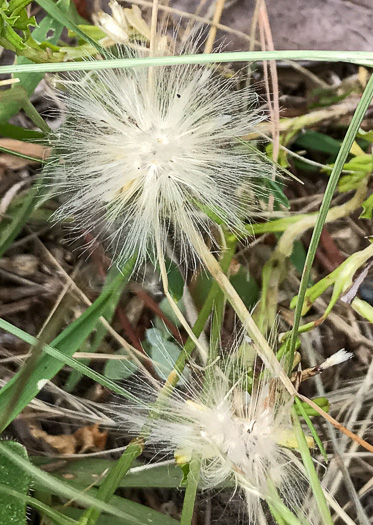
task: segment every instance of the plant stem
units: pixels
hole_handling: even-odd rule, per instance
[[[214,295],[215,298],[211,324],[209,352],[205,374],[203,388],[207,389],[213,380],[215,368],[213,365],[218,356],[219,346],[221,338],[221,332],[224,314],[225,304],[225,297],[223,292],[217,286]],[[193,512],[200,473],[201,460],[197,457],[193,457],[189,465],[190,470],[187,479],[187,483],[182,512],[181,525],[190,525],[193,517]],[[229,264],[234,254],[237,243],[237,239],[232,235],[227,235],[225,240],[227,245],[222,261],[225,273],[228,273]]]
[[[195,230],[193,241],[194,247],[209,271],[229,301],[242,323],[248,334],[254,342],[256,351],[263,361],[265,365],[279,377],[290,394],[295,395],[296,391],[288,376],[285,373],[268,343],[251,316],[239,295],[223,271],[219,263],[207,247],[198,232]]]
[[[114,493],[121,480],[126,474],[130,468],[132,463],[142,452],[143,448],[143,444],[141,440],[135,439],[129,445],[123,454],[111,469],[100,486],[97,493],[97,498],[101,501],[108,502]],[[89,525],[95,523],[101,514],[101,510],[95,507],[86,510],[79,520],[78,525]]]
[[[195,458],[190,461],[189,466],[189,471],[187,479],[187,484],[181,518],[180,525],[190,525],[192,521],[194,510],[194,504],[197,491],[200,474],[200,460],[197,458]]]
[[[333,525],[333,523],[327,503],[316,471],[313,462],[299,419],[294,406],[292,408],[292,418],[299,449],[315,499],[317,503],[321,516],[323,525]]]
[[[214,281],[204,305],[200,312],[193,329],[194,338],[189,337],[185,343],[184,350],[180,354],[176,362],[173,370],[169,375],[160,393],[156,403],[161,403],[170,393],[176,385],[185,366],[189,358],[195,347],[195,339],[201,334],[213,308],[220,287]],[[131,441],[123,455],[107,474],[106,480],[106,486],[101,493],[98,489],[97,499],[107,502],[115,491],[120,481],[128,471],[132,463],[142,452],[142,446],[139,446],[146,440],[148,429],[146,422],[137,439]],[[86,511],[79,521],[79,525],[94,525],[101,513],[100,509],[93,508],[88,511]],[[224,271],[228,270],[234,251],[233,246],[232,249],[225,252],[221,262],[222,267]],[[152,418],[152,413],[148,416]]]
[[[342,170],[352,146],[364,116],[373,98],[373,74],[370,78],[354,114],[340,149],[329,180],[320,209],[318,217],[313,232],[306,258],[299,290],[298,299],[294,316],[294,323],[291,335],[289,347],[289,363],[293,363],[293,360],[300,322],[302,310],[311,270],[317,248],[330,205],[333,196]]]

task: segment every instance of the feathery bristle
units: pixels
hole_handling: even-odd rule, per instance
[[[160,403],[153,404],[159,391],[143,385],[138,390],[143,399],[148,403],[148,411],[143,407],[126,405],[118,410],[118,418],[129,432],[137,434],[147,419],[148,430],[147,442],[154,445],[166,454],[174,453],[178,464],[186,463],[194,457],[201,458],[201,488],[210,489],[232,484],[244,494],[250,523],[255,523],[262,512],[263,500],[276,507],[276,499],[281,501],[297,516],[303,518],[307,515],[308,523],[314,523],[310,502],[305,503],[306,477],[301,463],[293,449],[298,446],[292,429],[291,410],[292,400],[278,379],[265,370],[253,380],[235,351],[228,358],[220,360],[210,380],[204,385],[185,385],[186,393],[176,390]],[[153,417],[148,419],[150,411]]]
[[[156,239],[163,250],[169,241],[178,246],[180,261],[192,266],[199,258],[193,247],[194,231],[210,235],[211,217],[216,217],[237,233],[245,233],[244,221],[257,209],[257,198],[265,192],[258,182],[260,178],[267,177],[270,171],[269,165],[257,156],[253,148],[239,142],[236,138],[252,131],[261,119],[259,112],[253,108],[255,97],[250,89],[236,90],[235,79],[223,79],[213,68],[196,65],[183,65],[172,67],[153,67],[151,84],[146,68],[111,70],[72,74],[69,79],[61,82],[66,92],[59,95],[66,107],[65,121],[51,140],[56,159],[46,169],[47,180],[52,192],[64,201],[54,216],[58,221],[72,216],[75,220],[74,230],[81,234],[89,232],[105,244],[119,265],[137,253],[138,265],[148,257],[156,259]],[[136,56],[141,52],[126,49],[125,55]]]

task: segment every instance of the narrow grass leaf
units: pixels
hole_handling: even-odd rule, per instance
[[[44,133],[39,131],[34,130],[30,130],[22,127],[6,123],[0,123],[0,135],[4,137],[11,138],[17,140],[25,141],[40,140],[44,138]]]
[[[328,462],[328,460],[326,452],[318,435],[315,428],[302,403],[296,396],[295,398],[295,402],[299,411],[307,424],[308,427],[318,447],[326,462]]]
[[[7,501],[13,500],[17,500],[24,505],[25,509],[27,505],[39,511],[40,514],[49,518],[57,525],[77,525],[74,520],[67,517],[33,497],[27,496],[12,489],[5,485],[0,483],[0,499],[2,496],[6,497]],[[13,519],[5,522],[0,521],[6,525],[22,525],[27,523],[25,518],[25,522],[15,521],[16,516],[13,516]],[[24,473],[22,473],[23,477]]]
[[[187,478],[187,485],[184,500],[181,518],[180,525],[191,525],[193,517],[194,511],[194,506],[200,475],[200,461],[197,459],[192,459],[189,466],[189,472]]]
[[[57,349],[49,345],[44,345],[42,350],[52,357],[64,364],[73,368],[77,371],[112,391],[113,392],[118,394],[127,399],[139,404],[142,402],[135,396],[109,379],[108,379],[99,373],[93,370],[84,364]],[[0,327],[31,345],[36,345],[39,343],[38,339],[30,335],[4,320],[0,318]]]
[[[325,498],[322,487],[313,463],[313,458],[312,458],[296,411],[293,405],[292,412],[292,417],[297,441],[302,460],[306,470],[310,484],[322,518],[323,525],[333,525],[333,521],[327,504]]]
[[[315,225],[307,254],[302,276],[299,291],[294,317],[294,322],[291,334],[289,351],[290,355],[290,361],[292,364],[299,327],[303,305],[308,285],[312,266],[326,217],[342,170],[352,146],[364,116],[373,98],[373,74],[369,80],[351,121],[332,170],[320,209],[316,224]]]
[[[12,219],[4,228],[0,228],[0,257],[2,257],[12,244],[14,240],[18,235],[27,221],[35,207],[37,199],[38,190],[34,185],[27,194],[21,207],[17,210]]]
[[[137,463],[129,470],[126,476],[121,478],[118,488],[178,488],[182,479],[182,473],[180,467],[171,462],[158,463],[144,465]],[[74,479],[74,483],[82,488],[88,486],[95,480],[97,481],[96,486],[101,486],[103,479],[96,475],[112,468],[114,464],[114,460],[109,460],[98,458],[87,458],[68,461],[57,467],[51,474],[59,479]],[[56,464],[54,458],[47,458],[40,456],[34,456],[29,459],[37,466],[46,466],[50,463]]]
[[[325,51],[303,50],[286,50],[282,51],[269,51],[235,52],[189,55],[122,59],[96,60],[81,62],[70,62],[18,65],[9,65],[0,67],[0,74],[12,74],[30,72],[42,72],[83,71],[88,71],[102,69],[107,69],[162,66],[235,62],[253,62],[265,60],[302,60],[336,62],[349,62],[362,65],[373,66],[373,52],[357,51]],[[48,0],[40,0],[39,4],[46,2]]]
[[[126,520],[129,524],[136,525],[142,525],[145,523],[135,515],[129,513],[124,510],[118,508],[111,504],[105,503],[86,493],[81,493],[67,483],[62,481],[58,480],[49,474],[40,470],[29,462],[14,452],[8,449],[0,441],[0,453],[4,456],[16,466],[22,469],[23,475],[26,473],[36,481],[44,488],[48,489],[48,493],[56,494],[69,500],[72,500],[86,507],[98,507],[103,511],[111,515],[119,517]],[[123,502],[128,501],[121,498]]]
[[[137,523],[143,525],[179,525],[180,522],[167,515],[135,502],[117,496],[113,496],[111,500],[112,505],[119,509],[125,510],[130,514],[137,519]],[[101,515],[97,521],[97,525],[133,525],[132,519],[125,519],[113,516]],[[83,512],[75,508],[67,508],[63,510],[67,515],[76,519],[76,525],[81,523],[85,525],[86,522],[82,521]],[[97,491],[93,489],[89,492],[97,495]]]
[[[21,412],[38,393],[44,381],[49,380],[56,375],[63,365],[61,361],[47,354],[43,353],[38,358],[31,376],[25,385],[22,385],[21,394],[15,401],[14,397],[19,391],[20,382],[22,382],[22,370],[19,371],[3,388],[0,392],[0,414],[6,414],[6,418],[2,417],[0,428],[2,430],[7,427],[12,420]],[[95,328],[107,305],[111,300],[112,295],[115,291],[116,287],[128,279],[132,269],[133,261],[130,261],[125,268],[113,281],[109,287],[105,289],[92,305],[77,319],[72,323],[56,338],[52,342],[50,346],[58,350],[70,358],[80,346]],[[9,414],[8,407],[14,404]]]

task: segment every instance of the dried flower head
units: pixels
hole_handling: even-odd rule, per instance
[[[55,162],[48,167],[48,176],[55,193],[66,198],[54,217],[59,220],[71,216],[75,219],[75,231],[90,232],[110,250],[116,263],[122,263],[135,253],[140,264],[149,256],[155,258],[157,249],[165,249],[167,243],[178,246],[180,260],[191,264],[198,258],[195,248],[195,232],[210,234],[211,216],[221,220],[236,232],[243,232],[245,219],[254,211],[256,198],[261,194],[259,179],[267,176],[270,170],[248,145],[242,143],[236,138],[251,131],[262,117],[253,107],[255,98],[249,89],[236,90],[236,79],[223,79],[214,68],[195,65],[182,65],[173,67],[153,67],[151,83],[148,69],[142,68],[76,73],[63,82],[65,91],[59,94],[66,107],[65,121],[51,140],[56,156]],[[126,49],[125,53],[134,57],[134,50]]]
[[[131,9],[121,7],[116,0],[112,0],[108,3],[112,13],[112,16],[101,10],[100,10],[97,15],[93,15],[94,22],[102,29],[107,36],[106,43],[104,39],[103,44],[111,45],[116,44],[127,44],[130,42],[130,38],[135,34],[149,40],[150,38],[150,29],[145,21],[142,17],[140,9],[137,5],[132,5]]]
[[[195,458],[201,458],[201,488],[218,488],[229,483],[243,492],[250,523],[263,523],[264,511],[263,502],[267,502],[274,508],[285,505],[296,517],[303,518],[307,515],[307,523],[314,523],[310,503],[305,497],[307,482],[302,465],[296,454],[297,442],[292,428],[291,411],[292,400],[280,381],[265,370],[253,377],[235,351],[228,358],[219,362],[209,380],[203,385],[184,384],[184,392],[176,389],[160,402],[153,404],[158,393],[155,388],[142,384],[137,390],[143,403],[135,406],[126,405],[116,413],[128,431],[137,434],[146,421],[148,431],[147,442],[156,446],[162,454],[174,453],[177,463],[184,464]],[[313,438],[307,438],[309,446],[313,446]],[[148,419],[150,411],[153,416]]]

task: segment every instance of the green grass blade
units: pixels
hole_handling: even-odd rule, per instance
[[[307,254],[298,295],[298,299],[294,316],[294,322],[291,334],[289,348],[289,362],[292,363],[297,339],[303,305],[313,262],[327,214],[342,170],[352,146],[364,116],[373,98],[373,74],[369,80],[351,121],[332,170],[324,196],[320,209],[317,221],[315,225]]]
[[[118,59],[111,59],[102,61],[96,60],[81,62],[65,63],[67,62],[23,65],[9,65],[0,67],[0,74],[10,73],[13,74],[29,72],[43,72],[82,71],[105,69],[164,66],[194,64],[201,64],[235,62],[253,62],[265,60],[303,60],[337,62],[349,62],[359,64],[373,66],[373,52],[355,51],[327,51],[293,50],[285,50],[283,51],[269,51],[235,52],[174,56]]]
[[[133,462],[141,453],[143,449],[142,443],[134,441],[132,441],[131,445],[114,465],[98,490],[97,497],[102,501],[108,501],[119,485],[122,478],[129,470]],[[96,523],[101,513],[101,509],[94,507],[87,510],[81,518],[78,525],[90,525]]]
[[[118,508],[111,504],[105,503],[86,493],[82,493],[78,491],[66,482],[58,480],[46,472],[42,471],[14,452],[9,450],[0,441],[0,454],[4,456],[16,466],[20,468],[37,482],[41,486],[49,492],[74,501],[85,507],[98,507],[103,511],[111,515],[121,518],[134,525],[143,525],[144,522],[134,514]],[[121,499],[125,502],[128,500]]]
[[[167,515],[135,502],[117,496],[113,496],[110,503],[120,510],[124,510],[132,517],[136,519],[138,525],[179,525],[180,522]],[[97,521],[97,525],[133,525],[132,519],[125,519],[113,516],[101,515]],[[75,524],[82,523],[87,524],[82,519],[82,511],[74,508],[66,508],[64,511],[67,515],[80,520]],[[93,488],[89,493],[96,494],[98,493]]]
[[[310,418],[306,412],[303,406],[301,401],[296,397],[295,398],[295,402],[299,411],[304,419],[317,445],[326,462],[328,462],[328,460],[326,452],[322,443]]]
[[[26,505],[30,506],[39,511],[41,515],[51,518],[56,525],[76,525],[75,521],[46,505],[35,498],[20,493],[15,490],[11,489],[7,486],[0,483],[0,500],[3,496],[6,497],[8,502],[13,499],[21,502],[26,507]],[[12,524],[17,525],[23,525],[23,522],[14,520],[17,519],[14,515],[12,520],[2,522],[0,516],[0,523],[3,525],[8,525]],[[1,507],[2,511],[5,507]]]
[[[187,485],[184,500],[181,518],[180,525],[191,525],[193,517],[195,500],[200,476],[200,460],[196,459],[192,459],[189,465],[189,472],[187,478]]]
[[[28,193],[20,209],[15,214],[11,222],[2,229],[0,227],[0,257],[2,257],[12,244],[14,239],[17,237],[30,216],[36,205],[38,192],[36,185],[34,185]]]
[[[49,345],[44,345],[42,349],[47,354],[64,364],[73,368],[82,374],[90,378],[103,386],[127,399],[139,404],[142,404],[137,395],[136,397],[128,391],[118,385],[114,382],[75,359],[63,353],[59,350]],[[14,335],[30,345],[38,345],[39,343],[38,339],[0,318],[0,328],[1,328]]]
[[[47,458],[43,456],[31,456],[30,459],[35,466],[47,466],[52,463],[55,467],[50,474],[59,479],[73,479],[75,484],[82,489],[91,484],[93,480],[97,480],[95,487],[102,485],[103,479],[100,475],[114,466],[114,460],[85,457],[81,459],[68,460],[60,465],[55,466],[55,458]],[[182,472],[180,468],[173,463],[167,462],[162,462],[143,465],[142,463],[136,463],[128,472],[126,476],[119,481],[118,488],[179,488],[182,480]]]
[[[39,163],[43,163],[46,162],[42,159],[35,157],[30,156],[13,150],[2,146],[0,146],[0,151],[4,153],[8,154],[29,160],[33,162]]]
[[[15,140],[28,141],[38,140],[39,141],[45,137],[44,133],[37,131],[31,130],[14,125],[6,123],[0,123],[0,135],[4,137],[15,139]]]
[[[319,509],[322,519],[323,525],[333,525],[333,521],[326,500],[316,471],[313,462],[302,428],[294,405],[292,408],[292,416],[295,433],[300,453],[301,453],[303,463],[307,473],[311,488]]]
[[[23,370],[20,370],[3,388],[0,392],[0,409],[1,419],[0,430],[3,430],[28,404],[38,393],[44,380],[49,380],[56,375],[63,365],[61,361],[47,354],[44,353],[38,357],[31,375],[26,383],[22,385],[23,377]],[[106,288],[91,306],[77,319],[72,323],[58,336],[53,340],[50,346],[55,348],[70,358],[95,328],[99,320],[117,287],[131,276],[134,261],[133,260],[128,263],[123,272],[116,277],[108,288]]]
[[[122,283],[122,285],[117,287],[113,292],[112,299],[108,304],[103,314],[103,316],[109,324],[111,323],[113,318],[121,296],[126,283]],[[107,333],[107,329],[105,325],[101,323],[97,327],[96,331],[93,337],[92,344],[88,347],[87,351],[94,353],[98,350]],[[71,392],[79,381],[83,372],[79,372],[77,368],[74,365],[74,369],[65,382],[64,388],[67,392]],[[105,284],[110,285],[111,280],[115,277],[116,273],[115,272],[116,270],[113,266],[109,271],[107,275]],[[89,360],[81,361],[81,364],[88,364]]]

